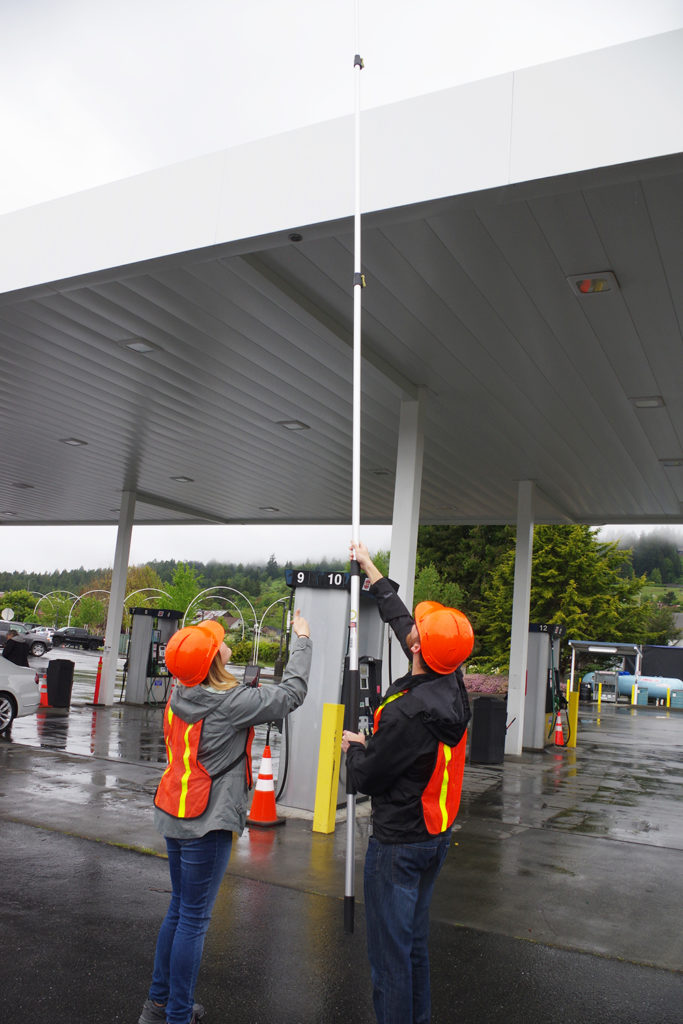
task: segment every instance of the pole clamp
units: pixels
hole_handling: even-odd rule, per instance
[[[358,66],[361,70],[364,69],[364,62],[360,55],[356,54],[354,58],[354,68]]]
[[[359,286],[363,288],[366,287],[366,282],[365,275],[359,272],[355,272],[353,278],[353,287]]]

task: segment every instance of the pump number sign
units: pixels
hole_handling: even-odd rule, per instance
[[[286,585],[292,588],[301,587],[328,589],[348,589],[350,585],[350,573],[339,571],[326,571],[295,569],[285,569]]]

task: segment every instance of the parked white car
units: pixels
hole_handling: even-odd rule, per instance
[[[0,732],[10,729],[14,718],[26,716],[35,713],[38,709],[40,702],[40,696],[35,669],[19,667],[0,656]]]

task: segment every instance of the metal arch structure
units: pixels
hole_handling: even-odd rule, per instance
[[[212,594],[218,591],[228,591],[236,594],[243,599],[250,609],[254,620],[254,626],[257,627],[258,619],[254,607],[247,597],[241,592],[235,588],[224,586],[207,588],[196,595],[186,608],[182,621],[184,627],[190,609],[205,595]]]
[[[97,593],[106,594],[109,599],[111,593],[110,591],[99,589],[94,589],[77,596],[75,601],[72,604],[70,608],[67,622],[67,626],[70,626],[72,612],[77,603],[85,597]]]
[[[160,594],[170,599],[170,595],[166,592],[158,588],[147,587],[145,588],[141,588],[129,594],[127,594],[124,600],[124,607],[127,601],[128,602],[130,598],[139,594],[150,592],[156,594]],[[145,598],[145,600],[152,599],[151,598]]]
[[[40,603],[47,598],[57,594],[66,594],[71,597],[75,598],[78,596],[71,592],[64,590],[54,590],[56,591],[51,591],[44,595],[41,595],[33,610],[34,616]]]
[[[258,622],[255,632],[255,639],[253,661],[254,665],[258,663],[260,644],[263,626],[266,616],[272,608],[279,604],[287,605],[289,602],[289,598],[279,598],[268,606]]]

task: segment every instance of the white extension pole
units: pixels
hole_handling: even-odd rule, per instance
[[[361,272],[360,160],[360,75],[363,65],[359,52],[359,0],[355,1],[355,54],[354,59],[355,91],[354,142],[355,176],[353,309],[353,419],[352,442],[352,540],[354,545],[358,545],[360,534],[360,467],[361,445],[361,289],[364,283]],[[359,680],[358,632],[360,593],[360,570],[357,560],[351,559],[349,646],[348,729],[357,732],[358,724]],[[344,930],[350,934],[354,929],[355,820],[356,796],[347,777],[347,822],[344,913]]]

